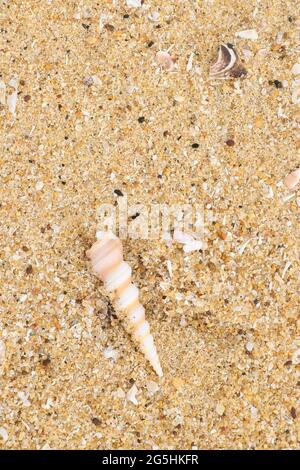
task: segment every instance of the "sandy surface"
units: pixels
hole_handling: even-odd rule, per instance
[[[0,446],[7,449],[120,449],[239,448],[243,449],[298,448],[299,380],[296,370],[299,360],[299,215],[296,191],[289,191],[281,184],[285,175],[299,166],[299,107],[291,101],[295,77],[291,69],[299,59],[299,22],[297,2],[291,0],[231,1],[145,1],[142,8],[128,8],[125,1],[2,0],[0,9],[1,31],[1,80],[7,90],[1,105],[1,228],[0,232],[1,284],[0,349],[1,367]],[[202,256],[198,251],[185,255],[181,245],[149,240],[126,240],[123,247],[139,287],[164,371],[164,378],[158,379],[115,317],[102,285],[90,272],[85,253],[95,239],[97,209],[100,204],[117,202],[116,188],[127,194],[129,203],[197,203],[204,204],[207,248]],[[249,73],[243,80],[210,81],[209,70],[220,42],[234,43]],[[176,62],[175,72],[160,71],[155,63],[156,51],[170,48]],[[237,31],[255,29],[259,37],[254,40],[237,38]],[[136,405],[125,396],[134,384],[138,388]],[[192,70],[187,70],[187,62],[193,52]],[[155,21],[147,15],[159,11],[159,18]],[[12,106],[17,96],[15,115]],[[174,275],[169,275],[170,260]]]

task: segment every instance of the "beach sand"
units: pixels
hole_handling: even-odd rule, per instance
[[[291,71],[299,59],[299,14],[297,2],[290,0],[252,1],[213,0],[201,1],[144,1],[141,8],[127,7],[126,1],[2,0],[0,10],[1,32],[1,170],[0,239],[1,279],[0,356],[1,360],[0,447],[8,449],[296,449],[299,445],[299,346],[299,225],[300,215],[299,188],[289,192],[283,184],[284,177],[299,166],[299,107],[295,101],[296,75]],[[124,239],[124,252],[140,292],[165,374],[158,379],[117,318],[101,282],[92,274],[85,252],[95,240],[98,208],[104,203],[117,204],[121,197],[116,190],[127,196],[129,204],[201,204],[204,209],[206,250],[185,254],[181,245],[160,240]],[[231,80],[210,80],[209,72],[221,43],[234,44],[248,72],[246,78]],[[159,68],[155,60],[156,52],[170,49],[176,67],[172,72]],[[236,32],[255,29],[257,39],[239,38]],[[137,390],[135,404],[127,394],[134,385]]]

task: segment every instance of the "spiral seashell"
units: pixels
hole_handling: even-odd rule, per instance
[[[248,74],[245,68],[242,64],[237,53],[234,49],[232,45],[227,44],[220,44],[217,60],[210,68],[210,78],[223,79],[238,78]]]
[[[131,268],[123,259],[123,249],[121,240],[111,233],[107,232],[102,239],[93,244],[90,250],[87,251],[87,255],[91,262],[93,271],[104,283],[106,289],[114,298],[116,307],[119,315],[125,322],[126,329],[130,332],[135,341],[139,346],[141,350],[152,366],[157,375],[161,377],[163,374],[155,345],[150,330],[150,326],[145,317],[145,310],[139,301],[139,290],[131,281]]]

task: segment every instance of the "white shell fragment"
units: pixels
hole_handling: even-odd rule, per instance
[[[289,189],[291,189],[295,188],[298,184],[300,180],[300,168],[297,169],[285,177],[284,182],[285,186]]]
[[[238,78],[246,75],[247,73],[246,69],[242,64],[237,53],[231,44],[220,44],[219,48],[217,60],[210,68],[210,78],[221,79],[229,79]]]
[[[193,66],[193,61],[194,53],[191,53],[187,63],[187,69],[186,67],[187,72],[190,72],[192,70]]]
[[[7,431],[4,427],[0,427],[0,437],[5,443],[8,439],[8,435]]]
[[[112,347],[107,347],[109,348],[104,349],[103,354],[106,359],[114,359],[112,360],[116,361],[119,355],[118,351],[113,349]]]
[[[35,189],[38,191],[42,190],[44,185],[42,181],[38,181],[35,186]]]
[[[244,39],[257,40],[258,38],[258,34],[256,30],[254,29],[248,29],[250,30],[246,30],[240,31],[235,34],[237,38],[238,37]]]
[[[165,51],[158,51],[156,54],[156,61],[158,65],[168,71],[172,71],[174,69],[175,65],[174,61],[169,52]]]
[[[0,368],[1,366],[4,362],[5,358],[5,344],[1,339],[0,342]]]
[[[118,312],[120,316],[125,322],[126,329],[130,332],[133,338],[139,346],[141,350],[152,366],[157,375],[161,377],[163,374],[156,348],[154,344],[153,337],[150,333],[150,326],[145,317],[145,310],[139,301],[139,290],[131,281],[131,268],[123,259],[123,250],[121,240],[111,232],[102,233],[102,237],[88,250],[87,255],[91,262],[93,271],[104,283],[106,288],[112,295]]]
[[[292,83],[291,89],[292,93],[292,103],[295,104],[299,104],[300,102],[300,79],[295,79]]]
[[[154,22],[158,22],[159,18],[159,12],[155,11],[151,12],[148,16],[148,19]]]
[[[24,407],[29,407],[31,404],[29,400],[28,401],[29,395],[27,392],[23,391],[19,391],[18,394],[17,394],[20,399],[21,400]]]
[[[126,3],[128,7],[137,8],[141,7],[142,5],[141,0],[126,0]]]
[[[147,392],[148,390],[149,395],[153,395],[157,392],[158,392],[160,388],[158,384],[156,382],[152,381],[148,381],[146,384]]]
[[[296,63],[293,67],[292,70],[292,74],[295,75],[299,75],[300,73],[300,63]]]
[[[204,248],[204,242],[196,236],[198,235],[196,234],[184,232],[178,229],[177,228],[174,232],[173,237],[174,241],[175,241],[184,245],[183,249],[185,253],[189,253],[193,251],[197,251]]]
[[[216,407],[216,411],[219,416],[222,416],[224,413],[225,412],[225,408],[223,404],[219,403],[218,403]]]
[[[8,109],[10,113],[11,113],[14,117],[16,113],[17,97],[17,91],[14,91],[12,94],[8,95],[7,100]]]
[[[6,87],[5,83],[1,80],[0,81],[0,104],[4,106],[6,103]]]
[[[138,393],[138,389],[137,388],[134,384],[128,392],[126,396],[127,400],[131,402],[135,405],[138,405],[138,402],[136,398],[136,394]]]
[[[193,241],[188,243],[184,245],[183,249],[185,253],[189,253],[193,251],[197,251],[203,249],[203,242],[200,240],[193,240]]]

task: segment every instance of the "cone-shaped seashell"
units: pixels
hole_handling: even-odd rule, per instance
[[[289,189],[293,189],[300,181],[300,168],[291,173],[285,177],[284,182],[285,186]]]
[[[210,71],[210,78],[223,79],[238,78],[242,76],[248,74],[245,68],[242,64],[237,53],[231,45],[227,44],[221,44],[220,46],[216,63],[211,66]]]
[[[156,348],[150,330],[149,324],[145,318],[145,310],[139,301],[139,290],[135,285],[131,283],[131,268],[123,259],[123,250],[121,240],[111,233],[107,232],[102,239],[93,244],[90,250],[87,251],[87,255],[91,262],[94,273],[103,281],[108,292],[113,293],[116,307],[120,317],[124,319],[126,328],[131,334],[133,338],[138,344],[145,357],[148,359],[158,376],[163,375]]]

